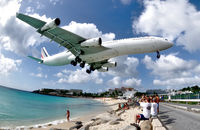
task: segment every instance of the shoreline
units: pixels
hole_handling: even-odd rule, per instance
[[[101,117],[99,116],[104,115],[106,114],[108,110],[112,110],[117,108],[117,105],[116,104],[124,102],[126,100],[118,100],[110,98],[96,98],[92,99],[95,100],[104,104],[105,105],[105,109],[101,111],[95,111],[93,112],[88,115],[82,115],[78,117],[72,118],[70,122],[67,122],[67,119],[63,119],[63,121],[56,124],[50,123],[52,122],[47,123],[44,125],[43,126],[39,125],[36,127],[28,127],[28,129],[37,130],[41,130],[58,129],[68,129],[73,126],[75,126],[75,123],[78,121],[80,121],[84,124],[82,125],[86,124],[92,120],[90,119],[93,119],[97,117]]]
[[[65,123],[66,125],[66,126],[70,128],[71,126],[75,125],[76,120],[77,121],[81,121],[83,122],[87,121],[91,121],[89,120],[91,119],[97,116],[97,115],[105,113],[109,108],[110,110],[110,104],[108,104],[103,100],[107,99],[105,100],[110,100],[110,98],[88,98],[86,99],[91,99],[101,103],[103,103],[101,104],[105,106],[100,106],[104,109],[100,109],[102,108],[95,110],[97,111],[92,111],[90,114],[86,113],[82,115],[73,117],[69,123],[66,118],[53,120],[52,121],[48,121],[43,123],[39,123],[31,125],[12,126],[0,127],[0,129],[27,129],[40,130],[44,130],[49,129],[53,127],[65,127]]]
[[[57,118],[56,120],[56,117],[53,119],[37,121],[37,123],[26,124],[18,125],[14,126],[16,125],[10,125],[12,124],[5,126],[0,126],[0,130],[3,129],[8,129],[6,130],[13,129],[30,129],[45,128],[49,126],[55,126],[63,123],[67,123],[67,119],[65,117],[63,118]],[[98,111],[98,114],[104,112],[107,108],[103,103],[98,101],[99,100],[94,100],[98,103],[100,103],[98,108],[94,108],[96,109],[90,112],[83,112],[79,113],[82,115],[76,115],[78,114],[72,115],[71,120],[74,121],[75,121],[81,118],[82,117],[87,117],[85,116],[90,115],[92,116],[97,114]],[[78,113],[77,111],[76,113]],[[104,109],[101,109],[102,108]]]

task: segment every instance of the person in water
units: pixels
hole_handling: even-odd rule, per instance
[[[70,121],[69,117],[70,119],[70,112],[68,108],[67,110],[67,114],[66,112],[67,120]]]

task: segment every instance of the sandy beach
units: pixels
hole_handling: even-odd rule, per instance
[[[104,112],[98,113],[100,112],[93,113],[93,114],[82,117],[72,120],[69,122],[65,122],[55,125],[49,124],[43,128],[33,128],[31,129],[37,130],[62,129],[63,129],[67,130],[73,126],[75,126],[77,121],[81,121],[83,125],[84,126],[79,129],[85,129],[85,125],[86,126],[90,125],[89,129],[92,130],[115,130],[126,129],[126,127],[130,126],[130,123],[133,123],[135,119],[134,119],[136,114],[141,111],[138,109],[131,107],[130,108],[130,109],[123,111],[119,111],[115,113],[109,113],[113,110],[116,110],[118,107],[118,103],[123,103],[128,101],[124,100],[108,98],[99,98],[97,99],[93,99],[103,103],[107,106],[108,106],[107,110]],[[96,121],[96,125],[94,125],[95,119],[99,121]],[[93,125],[90,124],[94,123],[93,124]],[[92,120],[93,118],[93,122]]]

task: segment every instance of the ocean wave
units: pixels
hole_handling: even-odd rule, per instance
[[[32,125],[28,126],[24,126],[10,127],[0,127],[0,129],[8,130],[13,129],[18,130],[25,129],[40,128],[47,128],[48,126],[52,126],[57,125],[62,123],[67,122],[67,119],[58,119],[60,120],[51,121],[47,123]],[[79,117],[74,117],[76,118],[71,118],[71,120],[75,120]]]
[[[6,119],[4,118],[8,117],[6,118],[11,117],[13,116],[7,113],[0,113],[0,119],[2,118]]]

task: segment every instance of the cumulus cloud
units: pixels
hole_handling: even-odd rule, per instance
[[[99,72],[95,71],[94,72],[90,74],[86,74],[86,70],[85,68],[83,69],[77,69],[76,71],[66,70],[63,71],[56,74],[55,76],[59,78],[58,81],[58,83],[84,83],[91,81],[97,84],[101,84],[103,83],[103,79],[101,77],[100,79]]]
[[[160,36],[165,37],[171,40],[175,40],[177,44],[178,45],[183,46],[187,51],[191,52],[195,51],[200,50],[200,46],[199,42],[200,38],[199,36],[200,32],[199,27],[200,29],[200,11],[197,10],[194,5],[193,5],[187,0],[155,0],[157,1],[151,0],[144,0],[144,6],[145,8],[140,17],[134,21],[133,22],[133,28],[136,33],[147,33],[145,34]]]
[[[137,77],[138,73],[137,71],[137,67],[139,64],[139,60],[137,58],[133,57],[123,56],[119,56],[121,57],[112,58],[111,61],[113,61],[117,62],[117,67],[113,68],[109,68],[109,70],[108,74],[116,76],[127,77],[134,76],[132,77]]]
[[[141,79],[129,78],[131,79],[127,79],[122,82],[123,85],[126,86],[132,86],[135,87],[133,86],[137,87],[141,85]]]
[[[70,24],[61,28],[63,28],[72,32],[79,35],[84,37],[87,38],[101,37],[103,41],[113,40],[115,38],[115,34],[113,33],[106,33],[104,34],[100,31],[98,29],[95,24],[91,23],[78,23],[74,21],[73,21],[69,23]]]
[[[155,80],[152,82],[156,85],[162,86],[166,86],[170,88],[177,88],[189,86],[200,84],[200,76],[196,76],[192,77],[183,77],[171,79],[163,80],[165,81],[161,80]]]
[[[22,62],[21,60],[16,60],[9,58],[6,57],[2,54],[0,54],[0,75],[2,75],[6,76],[13,72],[19,71],[18,70],[18,68]]]
[[[34,56],[39,55],[39,51],[37,51],[35,47],[41,43],[42,42],[44,42],[44,38],[40,38],[40,35],[36,33],[34,29],[30,26],[23,22],[17,19],[16,18],[16,12],[18,12],[21,5],[21,0],[12,0],[5,2],[6,3],[0,5],[0,12],[7,12],[2,14],[0,17],[0,31],[1,29],[0,36],[1,48],[14,52],[17,54],[23,55],[27,55],[28,53],[34,55]],[[30,11],[30,9],[27,9],[27,11]]]
[[[170,88],[174,87],[181,88],[179,87],[184,87],[190,85],[199,84],[200,70],[200,63],[196,62],[198,61],[190,60],[188,61],[178,57],[177,54],[170,54],[166,56],[165,55],[161,55],[160,59],[153,61],[147,54],[143,60],[144,65],[145,63],[146,68],[152,71],[152,75],[156,76],[154,81],[153,82],[154,85],[160,85],[170,87]]]
[[[111,87],[112,88],[124,86],[131,87],[137,87],[141,86],[141,79],[137,79],[133,78],[123,79],[120,77],[118,76],[116,76],[111,79],[107,81],[107,85]]]

